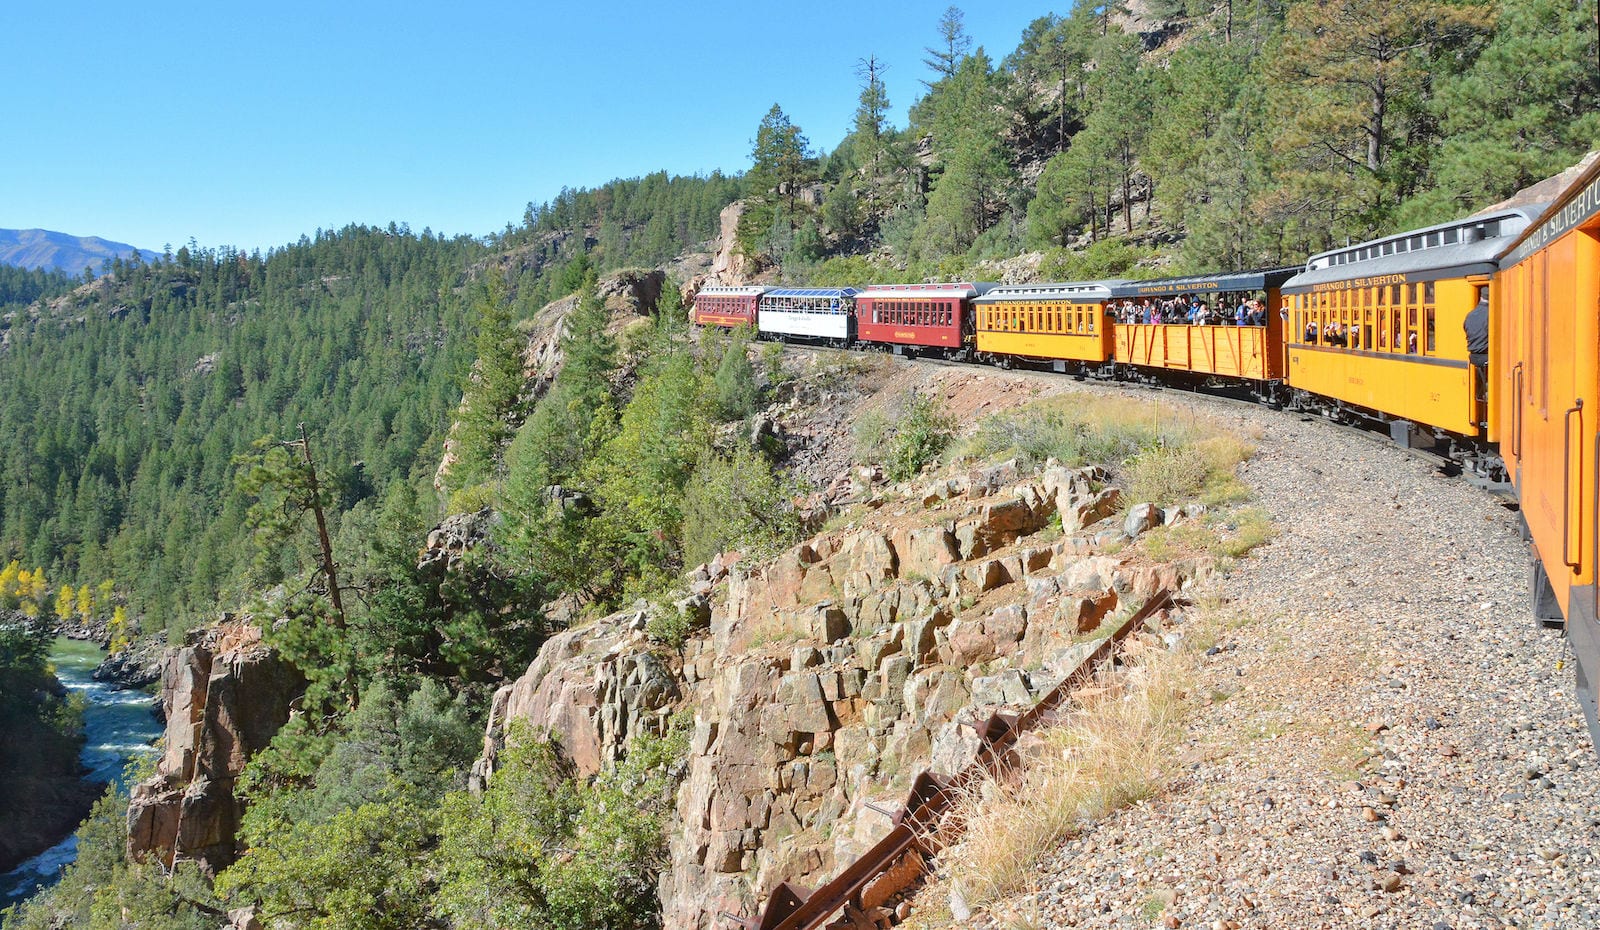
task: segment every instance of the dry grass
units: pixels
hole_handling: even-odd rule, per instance
[[[953,449],[952,459],[983,461],[1017,457],[1026,465],[1038,465],[1051,457],[1068,466],[1090,463],[1121,464],[1149,450],[1188,447],[1224,431],[1224,427],[1210,419],[1176,411],[1159,403],[1122,398],[1096,398],[1089,402],[1080,396],[1041,398],[1012,411],[982,418],[973,434]]]
[[[1209,514],[1199,521],[1185,520],[1171,526],[1159,527],[1142,536],[1140,541],[1147,556],[1153,561],[1168,562],[1195,555],[1207,555],[1218,558],[1237,559],[1270,540],[1277,533],[1265,512],[1258,507],[1244,507],[1229,512]]]
[[[950,879],[970,905],[980,906],[1022,887],[1038,857],[1054,849],[1059,841],[1117,809],[1153,795],[1166,780],[1189,706],[1187,683],[1191,661],[1187,654],[1147,649],[1140,663],[1124,672],[1065,725],[1042,733],[1043,747],[1017,777],[987,782],[965,801],[959,814],[966,827],[964,839],[948,856]]]

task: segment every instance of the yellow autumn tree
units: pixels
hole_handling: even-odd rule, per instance
[[[125,607],[118,605],[114,609],[108,625],[109,643],[109,651],[114,654],[127,648],[131,640],[131,633],[128,627],[128,621]]]
[[[76,598],[76,612],[79,619],[85,622],[92,620],[94,613],[94,602],[93,593],[88,585],[84,584],[79,588]]]
[[[55,617],[59,620],[66,620],[72,617],[76,601],[75,591],[71,585],[63,584],[58,591],[54,606]]]
[[[20,564],[17,560],[11,560],[0,572],[0,607],[14,608],[20,596],[20,577],[22,570]]]

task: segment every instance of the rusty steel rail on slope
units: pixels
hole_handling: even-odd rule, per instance
[[[885,902],[911,882],[872,895],[882,901],[862,901],[862,893],[876,879],[890,872],[909,852],[928,857],[937,852],[929,838],[937,828],[939,818],[963,792],[985,778],[996,775],[1021,734],[1040,725],[1093,677],[1098,667],[1112,657],[1128,637],[1144,626],[1151,616],[1173,602],[1171,592],[1163,590],[1156,593],[1082,661],[1068,677],[1021,716],[994,714],[983,724],[979,732],[980,744],[973,762],[951,779],[924,770],[914,781],[903,809],[894,816],[892,831],[827,884],[813,892],[787,882],[780,883],[771,894],[759,918],[742,918],[724,912],[721,916],[746,930],[815,930],[848,904],[864,910]]]

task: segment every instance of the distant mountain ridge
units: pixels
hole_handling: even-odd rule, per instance
[[[103,261],[118,257],[125,257],[137,251],[146,257],[155,257],[159,252],[92,236],[82,237],[37,228],[24,230],[0,229],[0,263],[28,268],[53,267],[72,274],[79,274],[86,266],[98,272]]]

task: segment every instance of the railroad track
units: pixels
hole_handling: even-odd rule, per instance
[[[903,808],[893,815],[893,828],[884,838],[824,886],[812,891],[785,881],[775,888],[757,918],[744,918],[724,912],[721,916],[731,926],[752,930],[816,930],[842,911],[857,926],[876,926],[872,913],[912,888],[928,874],[930,861],[958,835],[959,826],[944,820],[956,801],[984,780],[997,776],[1009,761],[1021,734],[1056,722],[1076,691],[1084,687],[1102,665],[1116,658],[1128,638],[1143,627],[1159,611],[1175,603],[1171,592],[1164,590],[1156,593],[1094,649],[1061,683],[1021,715],[992,714],[979,729],[980,745],[971,764],[950,778],[925,770],[915,778]]]
[[[1321,421],[1342,427],[1350,434],[1378,446],[1396,450],[1445,474],[1460,478],[1477,487],[1492,494],[1509,506],[1516,506],[1514,490],[1510,483],[1490,481],[1463,470],[1458,462],[1429,450],[1400,444],[1380,428],[1385,424],[1365,420],[1343,421],[1311,412],[1276,407],[1252,398],[1234,396],[1223,389],[1212,390],[1150,381],[1119,381],[1065,374],[1026,367],[1015,367],[1006,369],[993,369],[1012,375],[1022,375],[1046,380],[1069,378],[1080,383],[1180,395],[1254,411],[1272,411],[1299,418],[1304,422]],[[976,363],[914,356],[911,360],[914,364],[970,370]]]

